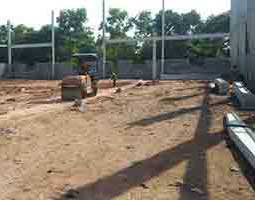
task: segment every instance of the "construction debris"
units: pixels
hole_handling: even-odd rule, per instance
[[[13,128],[0,128],[0,135],[15,135],[17,132],[17,130]]]
[[[191,188],[191,192],[194,192],[200,195],[204,195],[204,193],[201,189],[197,188]]]
[[[117,88],[115,91],[115,93],[121,93],[122,91],[122,89],[121,88]]]
[[[216,88],[217,93],[220,95],[227,95],[229,90],[229,83],[223,79],[219,78],[214,81]]]
[[[149,81],[139,80],[136,85],[136,87],[149,86],[153,84]]]
[[[224,120],[224,124],[228,132],[229,137],[234,143],[253,168],[255,169],[255,135],[253,131],[239,118],[237,114],[233,113],[230,113],[226,115]]]
[[[239,172],[241,170],[239,168],[235,167],[231,167],[230,170],[232,172]]]
[[[86,111],[86,105],[85,101],[80,99],[76,99],[74,102],[74,104],[72,106],[71,110],[74,111],[79,111],[83,113]]]
[[[234,94],[237,98],[239,102],[242,109],[255,109],[255,95],[247,88],[246,88],[242,82],[235,82],[233,86]]]

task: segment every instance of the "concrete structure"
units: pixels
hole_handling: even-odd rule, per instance
[[[3,77],[6,72],[7,69],[7,65],[6,64],[0,63],[0,78]]]
[[[239,82],[235,82],[233,85],[233,89],[234,93],[238,100],[242,109],[255,109],[255,96],[249,89],[245,87],[243,83]]]
[[[232,66],[237,66],[240,72],[242,73],[251,89],[255,90],[255,36],[254,38],[255,32],[255,0],[232,0],[231,19],[231,48]]]
[[[7,40],[8,38],[7,44],[0,44],[0,48],[7,48],[8,50],[8,64],[11,66],[13,63],[13,56],[14,58],[12,51],[14,49],[36,48],[51,48],[51,54],[52,68],[51,77],[48,77],[54,79],[55,77],[55,36],[55,29],[54,25],[55,19],[54,11],[52,11],[51,18],[51,33],[52,39],[51,37],[51,42],[43,43],[24,44],[13,44],[12,41],[12,36],[13,32],[11,28],[12,26],[10,21],[8,19],[7,26]]]
[[[213,80],[216,78],[221,76],[221,74],[226,74],[230,72],[230,64],[229,59],[221,58],[205,58],[202,65],[194,65],[189,63],[188,59],[171,59],[165,60],[165,65],[164,69],[166,74],[160,76],[161,60],[156,61],[148,60],[144,61],[144,63],[135,63],[131,60],[119,60],[118,63],[119,78],[136,79],[147,79],[158,78],[162,78],[163,80],[172,79],[188,79],[189,77],[194,80],[199,79]],[[110,61],[108,61],[105,68],[106,76],[104,77],[109,78],[111,75],[111,67],[112,65]],[[102,69],[99,69],[99,72],[102,73]],[[151,67],[156,64],[156,67]]]
[[[53,73],[52,68],[52,64],[50,63],[38,63],[32,66],[31,66],[23,64],[14,64],[10,65],[6,64],[0,64],[0,79],[21,79],[42,80],[47,80],[52,78]],[[65,76],[78,74],[76,69],[70,64],[60,63],[56,63],[54,69],[55,78],[53,79],[59,80],[63,79]]]
[[[175,59],[165,60],[165,70],[167,74],[174,77],[169,79],[175,79],[179,77],[185,75],[187,78],[186,79],[194,77],[193,79],[209,79],[206,77],[210,77],[209,80],[214,79],[222,74],[230,72],[230,63],[228,59],[212,58],[206,58],[201,66],[190,64],[187,59]],[[161,61],[156,59],[154,56],[154,60],[148,60],[141,63],[135,63],[131,60],[118,60],[118,70],[119,74],[118,77],[122,79],[155,79],[160,77],[160,71]],[[29,66],[22,64],[16,64],[10,65],[4,64],[0,65],[0,78],[34,79],[48,79],[52,77],[52,68],[51,64],[47,63],[38,63],[33,66]],[[71,64],[59,63],[55,63],[55,79],[60,80],[64,77],[68,75],[73,75],[77,74],[77,70]],[[112,63],[108,61],[105,67],[105,72],[106,78],[111,78],[111,73]],[[102,62],[99,65],[99,78],[103,78],[103,67]],[[1,74],[1,69],[2,67],[4,70]]]
[[[218,94],[223,95],[227,95],[229,90],[229,83],[223,79],[219,78],[218,77],[215,81],[215,85],[217,89]]]
[[[234,143],[253,168],[255,169],[255,135],[253,131],[235,114],[233,113],[229,113],[225,118],[225,125],[228,132],[230,138]]]

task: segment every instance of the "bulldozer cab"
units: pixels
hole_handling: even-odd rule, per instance
[[[85,53],[76,53],[78,54],[74,54],[73,57],[78,59],[79,67],[78,65],[78,70],[80,75],[91,75],[89,76],[93,77],[97,76],[98,68],[98,59],[99,61],[97,54]]]

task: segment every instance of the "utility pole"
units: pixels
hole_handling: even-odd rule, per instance
[[[106,65],[106,44],[105,35],[106,31],[105,28],[106,30],[105,21],[105,0],[103,0],[102,4],[103,2],[103,39],[102,43],[103,57],[103,63],[102,67],[103,75],[103,79],[105,79],[106,75],[106,69],[105,71]]]
[[[12,63],[12,43],[11,28],[11,23],[9,19],[7,23],[8,33],[7,32],[8,40],[8,64],[11,65]],[[10,65],[9,67],[11,67]]]
[[[52,20],[51,18],[52,22],[51,28],[52,30],[51,29],[52,33],[52,79],[56,78],[55,77],[55,26],[54,28],[55,24],[55,18],[54,11],[52,11]]]
[[[162,0],[162,50],[161,65],[161,73],[164,74],[164,70],[165,58],[165,0]]]
[[[156,35],[154,32],[153,37],[153,58],[152,73],[152,77],[153,81],[156,81],[157,77],[157,54],[156,56],[157,52],[157,44]]]

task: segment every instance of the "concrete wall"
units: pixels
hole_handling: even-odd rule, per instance
[[[21,64],[14,64],[9,67],[9,71],[5,74],[6,78],[23,79],[45,80],[52,79],[52,66],[51,64],[43,63],[36,63],[38,64],[32,66]],[[55,66],[55,79],[60,80],[64,77],[68,75],[72,75],[76,74],[74,67],[69,64],[60,63],[56,63]]]
[[[255,32],[255,0],[232,0],[231,4],[232,8],[231,15],[231,58],[232,56],[231,62],[232,66],[237,66],[239,70],[245,77],[248,84],[251,89],[255,90],[255,83],[254,85],[255,77],[255,36],[254,38]]]
[[[219,74],[226,73],[230,71],[230,64],[228,59],[212,58],[203,59],[203,65],[191,65],[187,59],[176,59],[166,60],[165,65],[165,74],[187,74],[191,73],[212,74]],[[43,80],[52,79],[52,65],[45,63],[39,63],[33,66],[29,66],[21,64],[15,64],[9,67],[8,73],[5,73],[5,77],[7,78]],[[134,63],[130,60],[120,60],[118,63],[118,69],[119,75],[117,76],[121,79],[152,79],[152,61],[150,60],[144,61],[144,63]],[[70,75],[74,75],[78,74],[74,67],[69,64],[57,63],[55,66],[55,79],[60,80],[64,77]],[[113,63],[107,61],[106,70],[106,78],[110,78],[112,70]],[[161,77],[160,76],[160,68],[161,64],[159,60],[157,63],[157,78]],[[99,63],[99,70],[98,72],[99,78],[102,78],[102,65],[103,64]],[[0,74],[1,72],[1,65],[0,67]]]
[[[3,63],[0,63],[0,78],[3,78],[7,70],[7,65]]]
[[[173,59],[165,61],[165,74],[189,74],[193,73],[210,74],[221,74],[230,72],[230,60],[226,58],[206,58],[201,61],[203,61],[203,65],[198,65],[190,64],[187,59]],[[122,60],[118,62],[119,78],[127,78],[148,79],[152,79],[152,61],[148,60],[143,63],[139,64],[133,63],[133,61]],[[107,78],[111,77],[111,67],[114,65],[110,62],[107,62],[106,69]],[[159,60],[157,63],[157,77],[160,78],[160,68],[161,64]]]

